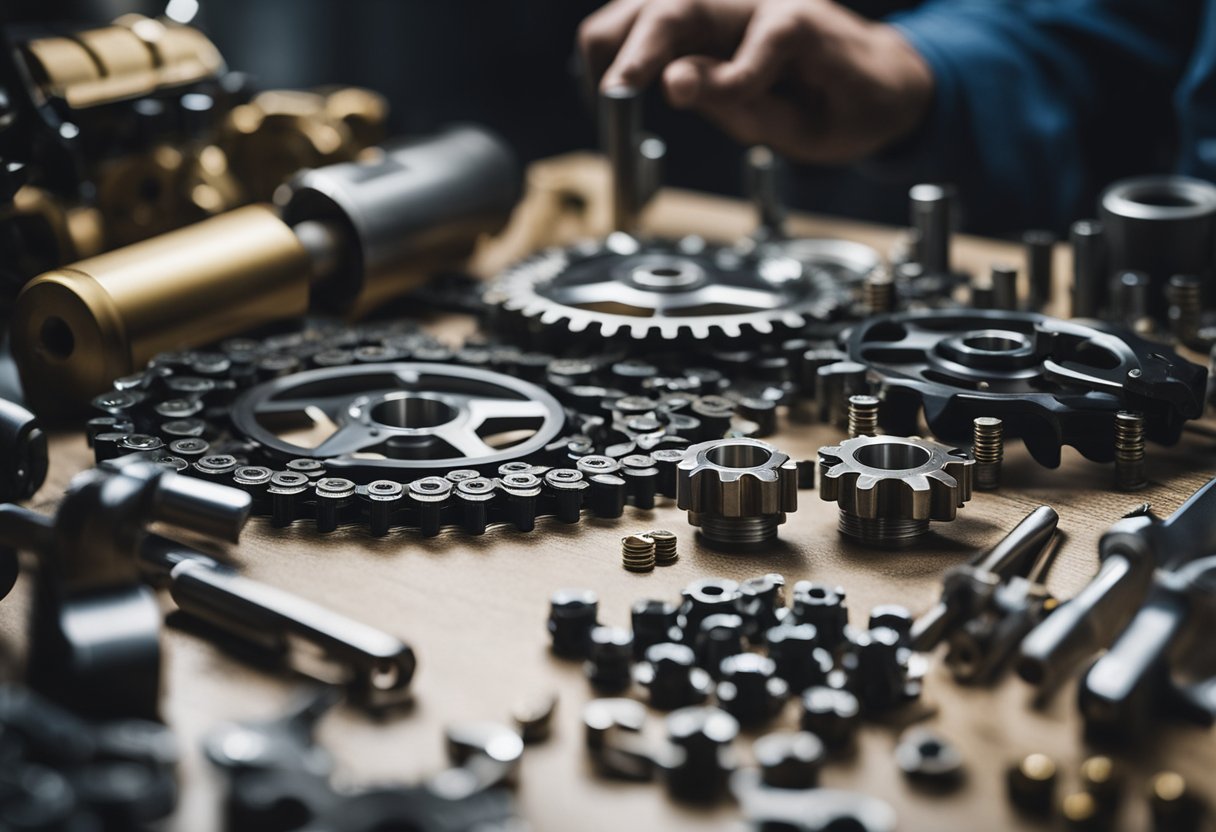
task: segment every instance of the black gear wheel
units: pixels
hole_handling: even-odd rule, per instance
[[[1178,442],[1184,421],[1202,416],[1207,371],[1166,348],[1125,331],[1066,321],[1031,312],[945,310],[879,316],[858,324],[842,337],[849,360],[865,364],[886,399],[882,424],[891,434],[916,434],[921,409],[933,434],[949,442],[967,442],[974,417],[995,416],[1004,420],[1005,436],[1021,438],[1034,459],[1048,467],[1059,466],[1061,445],[1070,445],[1092,461],[1107,462],[1114,458],[1114,414],[1121,409],[1144,413],[1147,438],[1164,445]]]

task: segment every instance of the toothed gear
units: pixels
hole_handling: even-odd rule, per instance
[[[952,521],[958,509],[971,499],[974,460],[963,450],[914,437],[862,436],[819,449],[820,496],[823,500],[837,503],[841,511],[841,533],[871,544],[894,546],[907,545],[924,534],[930,521]]]
[[[692,341],[735,342],[741,338],[798,332],[810,324],[831,320],[853,301],[853,289],[828,263],[817,269],[792,257],[734,247],[709,244],[697,237],[686,237],[677,241],[642,240],[617,232],[603,241],[546,251],[509,269],[488,289],[484,299],[498,312],[500,322],[542,340],[547,336],[568,339],[571,334],[590,339],[653,344]]]
[[[1072,446],[1088,459],[1105,463],[1113,460],[1115,414],[1122,409],[1144,413],[1147,438],[1166,445],[1177,443],[1185,421],[1202,416],[1207,373],[1163,345],[1146,341],[1128,331],[1097,324],[1081,324],[1030,312],[945,310],[877,316],[856,324],[844,338],[848,360],[865,365],[884,399],[882,426],[894,435],[916,431],[922,409],[932,435],[953,442],[968,442],[974,418],[994,416],[1003,419],[1006,439],[1021,438],[1032,456],[1047,468],[1059,466],[1061,445]]]
[[[711,542],[740,544],[759,543],[776,536],[778,526],[785,522],[786,514],[797,509],[797,466],[788,455],[765,443],[753,439],[737,438],[705,442],[689,448],[677,466],[677,506],[687,511],[690,524],[700,527],[704,536]]]

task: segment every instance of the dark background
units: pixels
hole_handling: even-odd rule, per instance
[[[592,110],[577,71],[575,40],[579,22],[602,3],[597,0],[198,0],[198,15],[190,22],[210,34],[232,68],[250,74],[259,88],[354,84],[371,87],[389,98],[393,132],[427,132],[452,121],[471,120],[494,128],[510,141],[524,161],[597,145]],[[646,127],[667,141],[666,184],[728,194],[740,194],[742,148],[693,114],[672,111],[655,95],[647,107]],[[845,171],[791,167],[784,180],[786,196],[795,207],[901,224],[907,220],[906,188],[883,185]],[[45,20],[52,16],[102,24],[125,12],[163,14],[167,0],[0,0],[0,13],[11,19]],[[915,3],[910,0],[855,0],[848,4],[867,14],[877,15]]]

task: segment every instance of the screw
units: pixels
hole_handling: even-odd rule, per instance
[[[1197,342],[1201,325],[1202,309],[1201,282],[1196,275],[1175,275],[1170,278],[1167,290],[1167,297],[1169,301],[1169,322],[1172,333],[1179,342],[1189,345]]]
[[[1058,775],[1056,765],[1052,757],[1039,753],[1031,753],[1008,769],[1006,780],[1009,798],[1016,808],[1023,812],[1033,815],[1044,816],[1050,813],[1054,799],[1054,793]]]
[[[1003,457],[1003,420],[995,417],[976,417],[973,422],[973,455],[976,462],[974,476],[975,487],[986,490],[999,488],[1001,468]]]
[[[1065,821],[1065,828],[1072,830],[1095,830],[1101,827],[1103,819],[1100,809],[1094,797],[1087,792],[1076,792],[1066,796],[1063,800],[1061,806],[1061,812]]]
[[[1088,757],[1081,765],[1080,772],[1083,789],[1092,796],[1098,805],[1099,813],[1108,817],[1115,812],[1122,788],[1118,772],[1111,758],[1103,755]]]
[[[622,564],[626,570],[633,572],[649,572],[653,570],[656,564],[656,541],[646,534],[633,534],[622,538]]]
[[[880,402],[878,398],[871,395],[853,395],[848,398],[848,410],[847,425],[850,438],[861,436],[876,436],[878,431],[878,415]]]
[[[865,279],[863,290],[863,302],[870,315],[886,314],[894,310],[894,284],[891,273],[887,269],[880,267],[870,272]]]
[[[652,530],[645,533],[645,536],[651,538],[654,542],[655,566],[670,566],[678,561],[678,541],[675,533],[665,530]]]
[[[1149,802],[1155,830],[1174,832],[1192,832],[1199,828],[1201,817],[1204,813],[1200,802],[1190,790],[1184,778],[1175,772],[1165,771],[1159,773],[1152,778],[1149,785]]]
[[[1118,489],[1124,491],[1134,491],[1142,489],[1147,483],[1144,471],[1145,442],[1144,435],[1144,418],[1142,413],[1127,411],[1119,411],[1115,418],[1115,484]]]

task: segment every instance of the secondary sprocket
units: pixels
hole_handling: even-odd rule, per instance
[[[921,410],[933,434],[951,442],[967,442],[974,417],[995,416],[1004,420],[1005,437],[1022,439],[1032,456],[1044,466],[1057,467],[1062,445],[1072,446],[1089,459],[1105,462],[1114,458],[1114,415],[1122,409],[1144,413],[1147,438],[1164,445],[1178,442],[1184,421],[1202,416],[1207,371],[1164,347],[1126,331],[1076,323],[1029,312],[948,310],[879,316],[857,324],[844,337],[848,360],[864,364],[885,398],[883,422],[890,434],[915,434]]]

